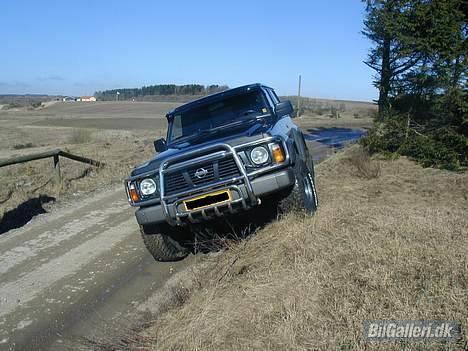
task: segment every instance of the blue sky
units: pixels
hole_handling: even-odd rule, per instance
[[[374,99],[378,93],[372,85],[372,72],[363,63],[370,43],[360,34],[365,6],[358,0],[265,1],[261,0],[209,1],[120,1],[38,1],[12,0],[3,2],[0,11],[0,32],[3,38],[0,53],[0,93],[39,93],[76,95],[91,94],[98,90],[166,83],[227,84],[231,87],[252,82],[262,82],[272,86],[282,95],[295,94],[297,90],[297,76],[302,73],[304,96],[366,100]]]

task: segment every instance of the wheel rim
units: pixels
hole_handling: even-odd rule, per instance
[[[303,177],[304,193],[304,200],[306,209],[311,210],[315,209],[316,205],[315,200],[315,192],[310,172],[307,172],[304,178]]]

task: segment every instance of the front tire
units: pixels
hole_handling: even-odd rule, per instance
[[[168,226],[170,225],[163,225],[159,226],[140,226],[140,231],[145,245],[147,249],[157,262],[168,262],[182,260],[189,254],[189,250],[183,246],[182,241],[187,234],[183,229]]]
[[[300,159],[297,159],[295,165],[294,164],[295,183],[287,196],[279,201],[279,209],[281,213],[284,213],[296,211],[302,211],[308,214],[313,214],[316,210],[318,205],[318,201],[313,173],[309,169],[306,163]]]

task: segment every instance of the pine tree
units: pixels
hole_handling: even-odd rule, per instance
[[[376,79],[374,83],[379,90],[379,97],[378,101],[379,111],[379,118],[382,120],[390,107],[390,96],[393,92],[392,85],[398,77],[418,63],[422,56],[412,50],[413,41],[407,37],[407,33],[411,31],[413,20],[412,16],[414,7],[417,1],[413,0],[406,1],[398,0],[366,0],[366,9],[367,15],[365,20],[363,33],[374,45],[370,50],[368,58],[364,63],[376,71]]]
[[[464,0],[367,0],[363,34],[372,41],[373,46],[365,63],[376,71],[375,85],[379,90],[379,116],[382,121],[391,106],[395,109],[411,110],[421,118],[424,114],[430,116],[437,100],[445,100],[440,97],[455,96],[457,102],[461,101],[459,96],[466,93],[467,65],[467,27],[466,23],[467,5]]]
[[[376,71],[375,85],[379,90],[379,112],[380,120],[377,127],[363,143],[370,151],[396,152],[419,160],[426,166],[436,165],[448,169],[455,169],[468,166],[468,63],[466,55],[468,51],[467,1],[461,0],[368,0],[366,5],[367,14],[363,34],[373,42],[366,64]]]

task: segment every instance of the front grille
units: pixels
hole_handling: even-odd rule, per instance
[[[230,159],[228,158],[220,160],[218,164],[219,166],[219,177],[221,181],[223,179],[235,177],[240,175],[240,172],[233,158],[231,157]]]
[[[242,175],[232,155],[225,158],[208,163],[200,164],[186,169],[168,173],[164,175],[164,189],[166,195],[170,195],[213,183],[221,180],[225,180]],[[204,177],[197,177],[196,174],[200,169],[204,169],[206,173]]]
[[[164,177],[165,188],[164,188],[166,193],[172,193],[177,192],[184,189],[188,185],[185,180],[183,175],[182,172],[175,172]]]

